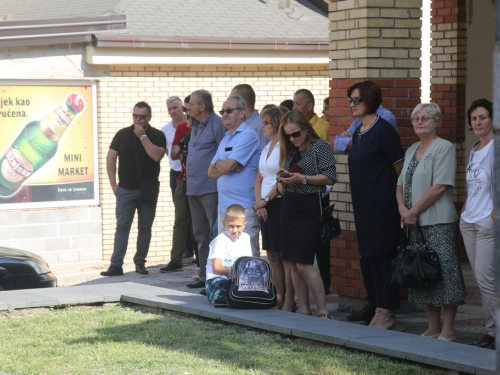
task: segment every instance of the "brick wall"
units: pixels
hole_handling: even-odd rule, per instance
[[[431,100],[440,106],[443,116],[443,122],[437,132],[440,136],[456,144],[457,152],[457,170],[456,183],[452,193],[459,210],[466,196],[465,169],[466,160],[465,149],[466,103],[466,92],[465,88],[466,78],[467,47],[466,0],[433,0],[431,4],[431,93]]]
[[[420,54],[421,0],[368,0],[364,1],[330,0],[330,94],[333,98],[330,103],[331,135],[340,134],[351,124],[352,118],[346,95],[346,89],[356,81],[368,79],[375,81],[381,86],[383,94],[383,105],[396,115],[402,146],[406,148],[418,140],[413,131],[410,116],[413,109],[420,101]],[[465,126],[465,81],[466,47],[465,0],[432,0],[432,55],[431,100],[441,106],[443,121],[438,130],[440,136],[455,143],[457,151],[457,173],[455,187],[452,193],[458,210],[465,198],[465,178],[464,173],[466,157],[464,148]],[[346,156],[338,155],[338,170],[340,178],[332,194],[345,230],[341,236],[332,242],[332,291],[340,295],[340,307],[348,307],[343,305],[343,297],[365,298],[366,294],[362,283],[352,210]]]
[[[190,67],[150,66],[145,67],[129,66],[119,66],[111,67],[110,78],[100,80],[98,85],[99,159],[101,202],[103,222],[103,257],[105,261],[110,259],[113,249],[113,237],[115,229],[115,200],[108,183],[105,165],[105,158],[112,138],[116,131],[131,124],[131,116],[133,105],[140,100],[145,100],[151,105],[153,114],[152,125],[159,128],[169,121],[165,100],[170,96],[177,95],[183,99],[193,91],[201,88],[209,90],[212,94],[216,111],[218,111],[234,86],[241,83],[247,83],[253,86],[257,97],[256,109],[262,108],[265,104],[272,103],[277,104],[286,99],[292,99],[294,92],[301,88],[311,89],[316,99],[316,112],[321,113],[323,99],[328,96],[328,65],[318,66],[223,66],[194,66]],[[171,240],[174,215],[169,186],[169,170],[168,161],[166,157],[162,162],[160,195],[148,260],[152,262],[167,262],[170,258]],[[134,222],[129,242],[129,249],[125,263],[131,263],[137,233],[136,229],[137,224]]]
[[[102,241],[101,212],[101,207],[68,207],[68,208],[29,210],[16,210],[4,211],[0,213],[0,245],[30,251],[43,257],[49,264],[54,272],[63,268],[53,267],[59,265],[78,265],[77,268],[83,269],[96,266],[101,263],[102,257],[101,245]]]
[[[420,101],[421,92],[420,69],[421,2],[417,0],[369,0],[363,1],[341,0],[330,0],[329,8],[330,28],[330,97],[330,116],[331,132],[332,136],[342,133],[353,121],[346,94],[347,88],[356,82],[369,79],[380,85],[383,95],[383,105],[394,113],[398,122],[398,132],[405,148],[419,140],[413,132],[409,118],[412,110]],[[366,293],[359,265],[359,257],[350,192],[347,161],[347,155],[336,155],[339,179],[331,195],[338,211],[343,231],[342,235],[332,242],[331,256],[332,291],[339,294],[339,308],[349,308],[356,304],[352,299],[366,298]]]

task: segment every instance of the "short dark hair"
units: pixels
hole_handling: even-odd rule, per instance
[[[327,97],[323,100],[323,104],[329,105],[329,100],[333,97]]]
[[[189,103],[190,101],[191,95],[187,95],[189,96],[185,97],[184,102],[185,103]]]
[[[493,119],[493,109],[492,102],[486,99],[480,99],[473,101],[467,112],[469,127],[470,125],[470,130],[472,130],[471,119],[471,113],[476,109],[481,107],[486,109],[488,112],[491,119]]]
[[[282,101],[280,105],[280,106],[284,106],[284,107],[288,108],[289,111],[293,110],[293,100],[289,99]]]
[[[143,101],[140,101],[134,105],[134,109],[135,107],[140,108],[146,108],[148,111],[148,116],[152,114],[152,111],[150,106],[147,102]]]
[[[314,107],[315,103],[315,100],[313,95],[312,92],[306,89],[299,89],[299,90],[295,92],[294,96],[296,95],[300,95],[309,102],[313,104]]]
[[[253,108],[255,105],[256,99],[256,95],[251,85],[247,84],[239,84],[232,89],[236,90],[237,94],[241,96],[245,101],[248,105],[248,106]]]
[[[190,95],[192,96],[196,96],[198,104],[204,104],[207,111],[211,113],[214,112],[214,108],[211,93],[206,90],[196,90]]]
[[[358,82],[349,87],[347,91],[347,96],[351,98],[351,93],[356,89],[358,89],[360,93],[360,97],[366,105],[369,114],[375,113],[382,102],[382,93],[380,87],[375,82],[367,80],[367,81]]]

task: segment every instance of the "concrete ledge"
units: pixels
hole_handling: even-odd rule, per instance
[[[209,304],[207,298],[200,295],[169,289],[130,282],[96,285],[0,292],[0,310],[107,302],[116,302],[121,301],[193,315],[215,320],[308,339],[428,365],[473,374],[496,375],[496,351],[489,350],[412,335],[394,331],[386,331],[365,326],[274,310],[242,310],[215,308]]]

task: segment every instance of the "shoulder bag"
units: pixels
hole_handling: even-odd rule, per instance
[[[409,232],[409,228],[405,226],[404,234],[398,249],[398,254],[391,264],[392,272],[392,283],[402,288],[414,288],[426,286],[441,281],[442,277],[442,272],[438,255],[434,250],[430,249],[419,225],[417,221],[416,228],[416,244],[410,244]]]
[[[338,218],[333,216],[334,208],[334,204],[330,205],[323,209],[322,206],[322,196],[321,192],[318,192],[320,208],[320,238],[322,243],[324,244],[337,237],[341,234],[341,230],[340,221]],[[316,152],[314,152],[314,157],[316,172],[316,174],[319,174],[318,170]]]

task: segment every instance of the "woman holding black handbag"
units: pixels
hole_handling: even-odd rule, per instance
[[[418,104],[412,113],[411,118],[415,132],[421,141],[413,145],[407,150],[403,169],[399,178],[396,192],[401,221],[409,229],[410,243],[416,243],[417,232],[415,228],[418,223],[421,227],[423,235],[431,249],[437,252],[440,260],[442,272],[442,280],[436,283],[409,289],[409,302],[418,305],[427,305],[429,314],[429,327],[421,336],[454,342],[454,323],[458,305],[463,304],[466,295],[465,286],[456,249],[456,236],[458,216],[451,197],[451,189],[454,185],[456,166],[455,145],[437,136],[437,127],[441,119],[441,111],[435,103],[425,104]],[[444,324],[441,326],[441,310],[444,316]]]

